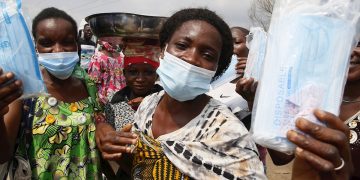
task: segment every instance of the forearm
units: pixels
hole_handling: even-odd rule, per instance
[[[11,157],[14,151],[14,149],[18,132],[20,126],[21,116],[21,103],[20,101],[16,101],[9,105],[9,111],[0,121],[0,146],[1,144],[0,153],[0,163],[2,163],[8,161]]]
[[[0,153],[0,164],[1,164],[8,161],[9,160],[11,155],[10,146],[9,140],[6,127],[5,126],[4,119],[3,116],[0,120],[0,146],[1,144]]]

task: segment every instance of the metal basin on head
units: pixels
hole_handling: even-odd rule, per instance
[[[124,37],[145,38],[158,39],[158,35],[163,25],[167,18],[166,17],[152,16],[141,15],[137,14],[125,13],[101,13],[99,14],[94,14],[87,17],[85,19],[88,23],[94,35],[98,37],[120,36]]]

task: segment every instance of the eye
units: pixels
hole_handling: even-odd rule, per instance
[[[216,59],[216,55],[212,52],[204,52],[203,55],[204,58],[209,61],[215,61]]]
[[[137,76],[138,75],[138,71],[134,70],[135,69],[131,69],[126,72],[130,75],[128,76]]]
[[[188,47],[187,43],[183,42],[179,42],[175,43],[176,48],[180,50],[184,50]]]
[[[55,43],[49,39],[39,39],[38,42],[38,44],[44,47],[49,47],[53,45]]]
[[[70,39],[65,39],[63,42],[64,45],[72,45],[76,44],[76,41],[72,38],[68,38]]]
[[[154,72],[156,71],[149,70],[145,71],[144,75],[145,73],[145,76],[152,76],[156,73]]]

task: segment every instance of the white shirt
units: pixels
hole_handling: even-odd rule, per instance
[[[214,89],[211,89],[207,94],[217,100],[221,102],[229,107],[233,113],[239,112],[241,110],[246,110],[248,109],[248,105],[246,100],[235,91],[236,87],[236,84],[230,83],[226,83]]]

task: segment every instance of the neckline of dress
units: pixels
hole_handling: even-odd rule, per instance
[[[163,96],[165,92],[164,89],[157,94],[156,95],[156,106],[152,109],[151,116],[147,119],[146,123],[147,122],[151,121],[151,125],[149,127],[149,136],[153,138],[156,140],[159,140],[166,139],[166,137],[171,137],[176,136],[179,132],[197,122],[196,120],[200,118],[205,112],[213,102],[215,100],[212,98],[210,98],[209,102],[206,104],[199,114],[192,119],[182,127],[176,130],[166,134],[161,135],[156,138],[154,138],[153,133],[152,127],[153,125],[152,120],[153,122],[153,116],[155,112],[157,105],[158,107],[159,102]]]

